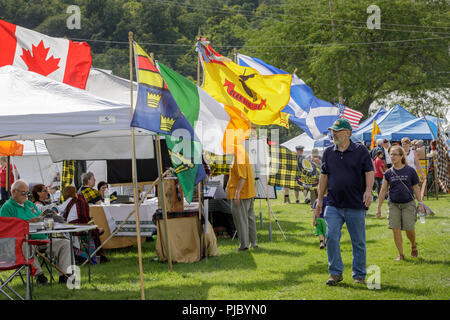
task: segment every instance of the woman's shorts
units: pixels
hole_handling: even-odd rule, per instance
[[[405,203],[398,203],[388,202],[388,210],[389,208],[388,217],[388,223],[389,221],[388,227],[391,229],[398,229],[411,231],[415,231],[415,223],[417,219],[416,213],[416,209],[415,200]]]

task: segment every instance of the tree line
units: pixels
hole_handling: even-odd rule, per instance
[[[197,81],[197,54],[194,46],[199,33],[209,39],[214,50],[234,60],[234,47],[239,53],[256,57],[290,73],[294,72],[311,87],[317,97],[323,100],[342,103],[369,116],[369,107],[376,100],[390,109],[389,102],[382,102],[384,98],[394,93],[407,98],[396,101],[420,117],[423,113],[436,115],[447,105],[450,97],[449,85],[450,63],[450,17],[449,2],[444,0],[316,0],[133,0],[0,0],[0,19],[52,36],[88,42],[92,49],[94,67],[111,70],[120,77],[129,78],[129,64],[128,32],[132,31],[135,39],[148,53],[153,52],[156,58],[193,81]],[[72,15],[66,11],[71,4],[80,7],[80,29],[67,29],[67,19]],[[302,131],[291,124],[291,130],[281,130],[281,136],[287,137],[296,135]],[[374,4],[378,10],[368,10]]]

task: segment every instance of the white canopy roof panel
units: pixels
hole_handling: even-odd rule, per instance
[[[99,97],[80,89],[53,80],[47,77],[12,66],[5,66],[0,68],[0,140],[46,140],[47,148],[53,161],[68,160],[131,159],[131,132],[130,128],[131,116],[129,103],[118,102]],[[151,137],[147,133],[136,131],[136,144],[137,158],[153,158],[153,146]],[[109,75],[118,83],[120,78]],[[106,91],[98,89],[102,94],[106,95]]]
[[[86,135],[93,131],[130,130],[130,109],[129,105],[116,102],[97,97],[83,90],[53,80],[47,77],[11,66],[5,66],[0,69],[0,99],[2,108],[0,108],[0,139],[5,140],[28,140],[56,138],[61,134],[72,136]]]

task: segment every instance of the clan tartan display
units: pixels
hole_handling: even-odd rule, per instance
[[[211,175],[214,177],[222,174],[229,175],[230,171],[230,167],[232,163],[233,159],[233,155],[232,154],[224,155],[217,155],[209,152],[205,152],[205,156],[206,160],[207,161],[211,171]]]
[[[298,170],[296,153],[295,153],[284,147],[270,146],[270,176],[268,184],[272,186],[288,187],[288,188],[296,190],[304,190],[296,181],[296,176],[300,175]]]
[[[61,204],[64,201],[63,196],[63,191],[65,187],[71,185],[74,179],[75,173],[75,166],[76,160],[64,160],[63,163],[61,181],[61,193],[60,200]]]
[[[436,150],[437,148],[437,162],[436,162],[438,181],[440,186],[444,193],[447,193],[450,186],[448,171],[448,149],[445,141],[439,126],[439,120],[438,122],[438,130],[437,134],[438,136]]]
[[[101,200],[101,196],[100,192],[92,188],[88,187],[82,187],[80,191],[83,195],[88,203],[95,203],[100,200]]]

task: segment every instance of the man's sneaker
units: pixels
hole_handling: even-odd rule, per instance
[[[332,286],[336,286],[338,282],[339,282],[343,280],[343,276],[341,275],[330,275],[330,277],[327,281],[326,284]]]
[[[354,283],[359,284],[365,284],[365,280],[362,278],[354,278]]]
[[[308,198],[306,198],[304,203],[307,204],[311,203],[310,202],[310,199]]]
[[[319,247],[320,249],[324,249],[325,247],[325,243],[322,241],[320,241],[320,246]]]
[[[36,281],[37,285],[42,286],[44,286],[48,284],[48,280],[44,274],[40,274],[36,276]]]

